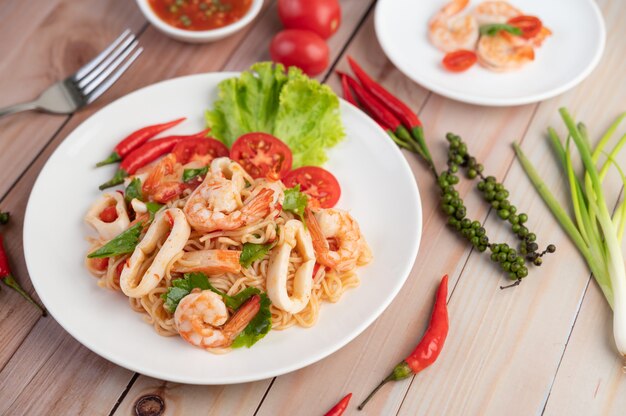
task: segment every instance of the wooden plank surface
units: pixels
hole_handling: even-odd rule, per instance
[[[5,335],[0,342],[0,414],[132,414],[139,398],[155,393],[165,401],[165,414],[212,414],[305,415],[322,413],[350,390],[355,395],[348,415],[354,413],[357,402],[414,346],[427,323],[435,288],[443,272],[450,275],[451,334],[439,363],[414,378],[385,387],[361,414],[444,415],[623,414],[626,407],[626,383],[612,343],[611,312],[572,244],[565,237],[513,158],[510,142],[519,141],[553,190],[562,197],[567,192],[543,133],[548,125],[561,126],[556,109],[564,104],[590,125],[594,138],[624,107],[625,85],[618,76],[626,71],[626,28],[621,24],[626,12],[619,1],[600,0],[609,33],[607,51],[598,69],[585,82],[570,92],[540,104],[498,109],[461,104],[439,97],[412,83],[391,65],[377,43],[373,27],[373,0],[344,0],[342,27],[329,43],[335,68],[346,70],[345,54],[353,55],[371,73],[420,112],[438,167],[445,163],[444,135],[451,128],[464,138],[473,154],[512,191],[512,202],[530,215],[529,227],[539,230],[540,244],[556,243],[558,250],[518,288],[502,292],[497,287],[506,281],[485,256],[474,252],[447,229],[437,203],[437,191],[428,172],[413,154],[405,153],[418,182],[422,197],[424,221],[422,243],[413,271],[399,296],[374,324],[342,350],[307,368],[273,379],[232,386],[189,386],[138,376],[95,355],[71,338],[52,318],[40,319],[35,310],[7,289],[0,294],[0,329]],[[36,96],[46,85],[71,73],[115,37],[125,26],[141,33],[140,42],[146,51],[129,72],[95,104],[70,117],[27,113],[0,120],[0,208],[12,211],[12,223],[2,230],[15,273],[28,291],[32,291],[23,259],[21,235],[25,205],[36,176],[51,153],[76,126],[107,103],[138,88],[164,79],[200,72],[244,69],[253,62],[269,58],[267,50],[271,37],[280,29],[275,2],[268,1],[254,23],[238,34],[213,44],[188,45],[168,39],[146,24],[133,2],[118,0],[108,2],[55,0],[35,8],[32,1],[5,1],[0,4],[0,54],[0,106]],[[458,187],[473,218],[483,221],[493,239],[506,239],[508,234],[466,180]],[[319,78],[339,90],[332,64]],[[608,184],[616,198],[620,188],[619,177],[611,177]]]

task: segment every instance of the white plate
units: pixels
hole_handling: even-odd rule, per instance
[[[203,129],[203,114],[216,97],[216,85],[223,79],[238,75],[233,73],[195,75],[167,81],[140,90],[122,98],[104,108],[80,125],[57,149],[42,170],[32,191],[25,216],[24,235],[25,258],[34,287],[51,314],[74,338],[99,355],[123,367],[160,379],[193,384],[224,384],[245,382],[267,378],[296,370],[324,358],[352,340],[379,316],[400,290],[412,267],[420,241],[422,212],[416,183],[405,159],[380,128],[359,110],[345,102],[341,103],[342,116],[347,132],[347,139],[329,152],[330,160],[325,167],[335,174],[342,186],[343,193],[338,206],[349,209],[358,221],[373,251],[375,261],[358,271],[362,281],[359,287],[348,291],[337,304],[323,304],[318,324],[310,329],[294,328],[272,332],[250,349],[243,348],[226,355],[213,355],[186,343],[179,337],[161,337],[132,310],[123,295],[99,288],[83,265],[87,249],[86,236],[92,232],[83,223],[84,213],[99,194],[97,186],[113,175],[115,167],[94,169],[95,163],[107,155],[118,140],[138,127],[184,116],[190,119],[171,131],[190,133]]]
[[[513,0],[509,2],[526,14],[538,16],[553,33],[536,52],[535,61],[516,71],[504,73],[493,72],[476,65],[463,73],[450,73],[441,66],[444,53],[435,48],[428,40],[427,31],[429,19],[450,0],[379,0],[375,16],[375,26],[378,39],[384,51],[391,61],[407,76],[424,87],[451,99],[479,105],[500,106],[520,105],[540,101],[558,95],[575,86],[590,74],[601,58],[605,44],[605,27],[601,13],[593,0]],[[482,2],[473,0],[467,5],[469,9]]]

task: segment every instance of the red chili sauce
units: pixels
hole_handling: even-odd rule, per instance
[[[194,31],[210,30],[226,26],[241,19],[247,13],[251,6],[252,0],[149,0],[149,3],[158,17],[166,23],[177,28]]]

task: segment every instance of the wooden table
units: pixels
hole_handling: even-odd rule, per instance
[[[411,82],[393,67],[378,46],[373,28],[374,0],[344,0],[342,28],[330,41],[332,65],[320,78],[339,91],[333,68],[346,68],[345,56],[351,54],[388,87],[419,110],[438,165],[443,165],[445,156],[443,135],[451,129],[463,136],[488,172],[503,180],[519,210],[530,213],[530,226],[539,231],[540,244],[556,243],[558,250],[518,288],[502,291],[497,287],[506,281],[485,255],[478,255],[447,228],[437,206],[436,189],[425,168],[412,154],[406,153],[420,188],[424,212],[424,234],[415,266],[401,293],[381,317],[354,341],[326,359],[301,370],[277,378],[233,386],[188,386],[157,380],[125,370],[97,356],[69,336],[51,317],[43,318],[14,292],[4,289],[0,295],[0,414],[107,415],[133,415],[136,401],[146,394],[159,395],[165,403],[165,414],[258,415],[319,415],[349,391],[355,394],[348,414],[356,414],[355,404],[412,349],[427,324],[435,287],[443,273],[450,273],[450,335],[438,364],[412,379],[386,386],[362,413],[376,415],[621,415],[626,414],[626,379],[612,340],[611,311],[582,260],[531,186],[514,157],[510,143],[519,141],[552,190],[564,197],[567,187],[551,154],[544,133],[548,125],[561,127],[556,108],[565,105],[589,126],[594,138],[626,107],[626,26],[626,10],[620,0],[599,0],[608,28],[607,49],[599,66],[585,82],[561,96],[536,104],[507,108],[489,108],[466,105],[437,96]],[[122,79],[93,105],[69,117],[27,113],[0,119],[0,208],[12,212],[12,224],[2,229],[16,277],[32,292],[23,258],[22,237],[23,215],[34,180],[52,152],[76,126],[106,104],[138,88],[164,79],[202,72],[245,69],[255,61],[268,59],[268,43],[280,27],[274,1],[267,1],[256,21],[240,33],[212,45],[187,45],[165,38],[146,22],[132,0],[0,1],[0,106],[31,98],[52,82],[74,71],[127,27],[137,32],[146,52]],[[483,220],[495,240],[508,236],[466,180],[459,188],[473,216]],[[620,193],[620,179],[612,175],[608,182],[615,200]]]

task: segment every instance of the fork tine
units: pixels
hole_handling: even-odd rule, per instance
[[[98,84],[94,90],[89,94],[87,95],[86,100],[87,104],[91,103],[99,97],[103,93],[114,83],[115,83],[122,74],[129,68],[139,55],[144,51],[141,47],[132,54],[129,59],[125,61],[121,67],[116,71],[107,79]]]
[[[132,35],[125,39],[104,59],[90,72],[81,79],[77,83],[78,88],[82,89],[84,88],[95,79],[104,71],[132,44],[137,42],[135,36],[131,34]]]
[[[83,87],[79,86],[79,90],[85,95],[88,95],[96,88],[115,70],[119,67],[122,63],[138,45],[138,41],[134,40],[118,57],[105,68],[88,84]]]
[[[104,60],[109,53],[117,47],[129,34],[135,37],[129,29],[125,29],[120,36],[109,45],[109,46],[93,59],[78,70],[71,78],[75,82],[77,82],[90,72],[94,68]]]

